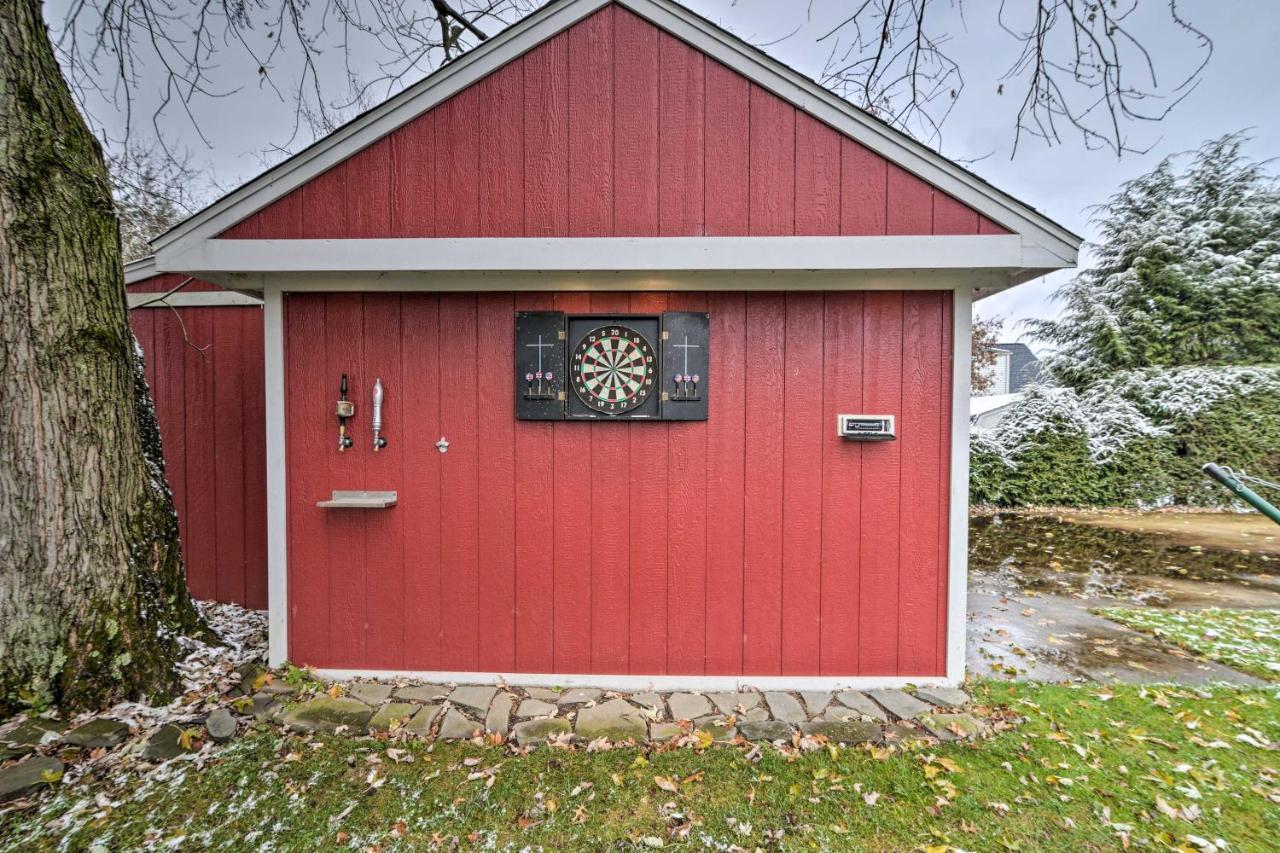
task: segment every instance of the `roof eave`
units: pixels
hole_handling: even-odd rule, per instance
[[[156,238],[152,244],[158,254],[181,242],[210,239],[240,221],[536,46],[614,1],[683,40],[785,100],[911,172],[1013,232],[1054,260],[1049,268],[1073,265],[1083,239],[1029,206],[1003,192],[924,145],[879,120],[706,19],[670,0],[559,0],[541,8],[449,64],[248,183]]]

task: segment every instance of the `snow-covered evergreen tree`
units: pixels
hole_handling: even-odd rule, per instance
[[[1266,162],[1255,162],[1241,152],[1246,136],[1236,132],[1211,141],[1189,155],[1165,159],[1153,171],[1127,183],[1095,213],[1102,240],[1093,247],[1096,263],[1059,291],[1066,305],[1060,319],[1033,322],[1033,334],[1055,347],[1047,365],[1057,380],[1079,388],[1119,370],[1167,366],[1280,363],[1280,185]]]

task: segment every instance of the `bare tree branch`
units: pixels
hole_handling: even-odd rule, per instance
[[[286,149],[335,128],[339,117],[390,95],[488,37],[489,25],[504,26],[532,7],[535,0],[325,0],[69,0],[60,21],[54,22],[56,52],[80,108],[99,137],[110,146],[127,146],[136,126],[135,108],[140,104],[152,105],[147,132],[168,155],[180,159],[170,145],[170,122],[179,118],[208,145],[197,117],[200,100],[229,97],[254,82],[294,112],[292,132],[279,146]],[[345,82],[334,84],[334,71],[342,72]]]
[[[1014,154],[1025,136],[1060,145],[1068,128],[1079,134],[1088,148],[1108,148],[1119,154],[1144,150],[1128,140],[1128,128],[1135,123],[1159,122],[1196,87],[1214,49],[1209,37],[1180,13],[1175,0],[1036,0],[1030,3],[1002,0],[995,14],[1000,31],[1013,39],[1017,53],[997,85],[998,94],[1013,85],[1025,87],[1014,121]],[[939,0],[859,0],[851,13],[818,40],[832,45],[823,81],[892,125],[937,146],[941,128],[964,88],[960,65],[944,51],[950,37],[931,12],[945,8]],[[1158,56],[1152,46],[1162,42],[1161,23],[1173,34],[1192,41],[1193,50],[1162,46]],[[1162,65],[1181,65],[1181,74],[1173,85],[1162,85],[1157,70]],[[962,0],[950,0],[949,5],[963,14]]]

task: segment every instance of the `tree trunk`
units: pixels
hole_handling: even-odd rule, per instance
[[[177,635],[197,629],[199,620],[185,588],[176,516],[164,476],[158,430],[127,316],[118,230],[101,149],[80,116],[56,61],[38,0],[0,1],[0,713],[27,704],[52,702],[68,708],[98,707],[118,700],[162,696],[176,688]]]

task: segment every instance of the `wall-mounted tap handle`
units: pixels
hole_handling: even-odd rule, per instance
[[[386,446],[386,438],[381,436],[382,424],[382,408],[384,397],[384,390],[379,377],[375,382],[372,399],[372,415],[373,449],[375,453],[382,447]]]
[[[335,411],[339,426],[338,449],[340,453],[353,445],[353,438],[347,434],[346,425],[347,420],[354,415],[354,403],[348,400],[348,374],[342,373],[340,381],[340,397],[336,404]]]

